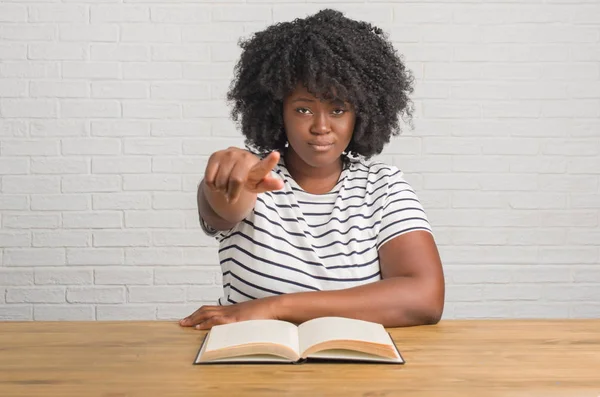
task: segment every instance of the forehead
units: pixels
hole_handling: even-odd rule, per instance
[[[338,97],[336,94],[336,90],[332,89],[328,92],[324,92],[324,95],[316,95],[308,90],[306,86],[299,83],[293,90],[290,94],[288,98],[292,100],[300,98],[309,99],[315,101],[324,101],[332,103],[346,103],[343,99]]]

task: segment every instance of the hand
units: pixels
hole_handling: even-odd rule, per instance
[[[244,189],[253,193],[261,193],[267,191],[283,189],[283,181],[273,177],[269,174],[279,160],[280,154],[277,152],[272,152],[262,160],[247,150],[231,147],[231,148],[213,153],[209,159],[205,173],[204,181],[206,186],[210,189],[223,193],[230,204],[232,204],[236,202]]]
[[[180,326],[191,327],[195,327],[196,329],[205,330],[209,329],[216,325],[231,323],[242,321],[258,319],[278,319],[275,308],[279,297],[273,296],[225,306],[202,306],[192,314],[179,322]]]

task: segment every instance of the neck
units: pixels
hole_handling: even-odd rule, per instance
[[[339,180],[343,165],[341,157],[332,163],[321,167],[315,167],[311,166],[305,162],[292,150],[288,148],[285,153],[284,158],[286,166],[290,174],[297,184],[306,192],[314,194],[322,194],[330,192]]]

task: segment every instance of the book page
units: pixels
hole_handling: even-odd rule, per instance
[[[294,324],[282,321],[274,320],[250,320],[241,322],[214,326],[211,330],[206,344],[205,353],[242,346],[246,346],[272,344],[284,346],[298,355],[299,348],[297,328]],[[255,351],[254,354],[260,354],[260,351]]]
[[[353,319],[337,317],[324,317],[311,320],[302,324],[298,328],[298,332],[300,341],[299,346],[301,355],[312,346],[325,342],[333,340],[348,340],[389,346],[393,346],[389,335],[383,326],[380,324]]]

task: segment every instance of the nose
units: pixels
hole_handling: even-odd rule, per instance
[[[317,113],[313,119],[313,122],[311,126],[311,133],[316,134],[326,134],[331,132],[331,127],[329,119],[324,111],[320,113]]]

